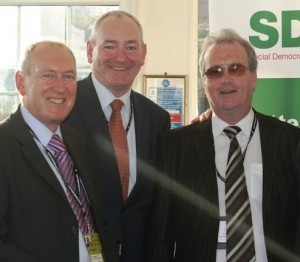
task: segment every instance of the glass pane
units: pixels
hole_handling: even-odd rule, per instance
[[[18,33],[18,7],[2,7],[0,10],[0,30],[3,37],[0,43],[0,105],[0,121],[9,115],[13,111],[16,109],[19,102],[19,97],[18,93],[15,88],[14,79],[14,69],[16,65],[18,58]]]
[[[21,7],[20,16],[20,49],[23,50],[30,43],[36,40],[44,38],[53,38],[64,42],[66,38],[65,34],[66,20],[65,22],[66,12],[66,7],[60,6],[25,6]]]
[[[71,30],[70,37],[68,37],[68,45],[73,51],[76,57],[77,61],[78,74],[78,78],[82,78],[86,76],[90,71],[90,65],[87,60],[86,53],[86,42],[89,38],[91,31],[93,22],[101,15],[109,11],[120,9],[118,6],[72,6],[71,9]]]
[[[15,69],[17,65],[20,53],[23,53],[24,49],[30,42],[44,38],[53,38],[65,42],[73,51],[77,60],[78,75],[80,79],[90,73],[90,66],[87,61],[86,54],[86,41],[89,37],[94,20],[99,16],[111,10],[118,10],[119,6],[21,6],[0,6],[0,30],[3,37],[0,43],[0,121],[16,109],[20,101],[19,95],[15,87],[14,80]]]
[[[208,0],[199,0],[198,5],[199,3],[199,13],[198,30],[198,34],[199,48],[203,38],[208,35],[209,27],[209,17]],[[198,98],[199,96],[198,105],[198,114],[200,114],[206,110],[209,106],[201,81],[201,75],[198,69]]]

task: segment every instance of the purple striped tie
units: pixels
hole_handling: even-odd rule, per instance
[[[77,184],[75,179],[74,168],[73,164],[69,156],[66,148],[61,138],[57,135],[53,135],[49,143],[48,144],[54,153],[54,158],[59,169],[61,176],[64,181],[67,188],[67,194],[68,199],[71,207],[77,219],[80,229],[83,234],[86,234],[91,232],[95,232],[95,224],[92,212],[87,195],[82,183],[80,185],[80,190],[79,194]],[[76,194],[80,201],[81,201],[82,205],[77,201],[74,194]],[[68,189],[70,186],[73,192]]]

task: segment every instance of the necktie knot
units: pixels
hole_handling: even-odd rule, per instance
[[[113,111],[120,111],[123,105],[123,103],[120,99],[116,99],[112,101],[110,105]]]
[[[65,146],[62,140],[58,135],[54,134],[48,144],[54,152],[54,154],[58,154],[64,152],[66,152],[67,151]]]
[[[227,127],[223,130],[226,135],[231,139],[235,138],[236,136],[241,130],[238,126],[229,126]]]

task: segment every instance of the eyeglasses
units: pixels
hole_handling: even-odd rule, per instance
[[[227,70],[230,75],[235,76],[242,76],[246,71],[247,70],[253,70],[241,64],[237,63],[233,63],[226,67],[216,66],[213,67],[206,70],[203,75],[205,75],[210,79],[217,79],[221,78],[224,74],[224,71]]]

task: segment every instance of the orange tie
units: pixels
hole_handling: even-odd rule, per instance
[[[128,195],[129,173],[129,157],[127,141],[126,133],[123,126],[121,114],[121,109],[123,105],[122,101],[116,98],[110,105],[112,109],[112,113],[109,124],[109,130],[116,156],[120,177],[123,195],[123,200],[125,201]]]

